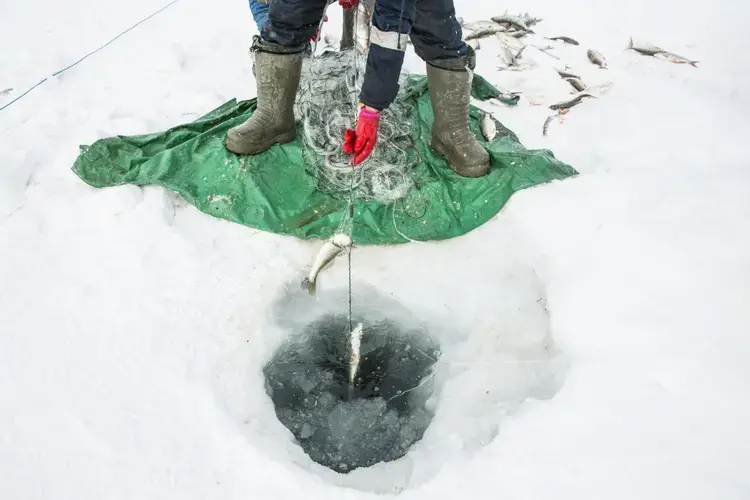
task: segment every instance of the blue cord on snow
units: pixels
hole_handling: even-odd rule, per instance
[[[93,51],[85,55],[75,62],[52,74],[53,77],[59,75],[80,63],[90,56],[98,52],[106,47],[125,34],[131,31],[144,22],[162,12],[172,5],[181,0],[172,0],[168,4],[139,21],[129,28],[123,31],[107,42]],[[36,88],[48,80],[49,79],[45,77],[36,84],[27,90],[22,94],[6,104],[0,107],[0,111],[5,109],[22,98]]]
[[[17,97],[1,107],[0,106],[0,111],[1,111],[8,107],[15,102],[19,100],[29,93],[34,89],[42,84],[47,81],[47,78],[44,78],[37,83],[33,86]]]

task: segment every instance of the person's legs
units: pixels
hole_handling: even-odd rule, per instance
[[[251,50],[254,55],[257,93],[257,107],[252,117],[242,124],[229,130],[227,134],[226,148],[237,154],[255,154],[263,152],[275,144],[291,142],[295,138],[296,130],[293,108],[300,78],[302,62],[306,43],[315,31],[322,17],[327,0],[273,0],[270,5],[269,18],[262,28],[260,37],[256,37]]]
[[[411,38],[418,56],[428,63],[435,63],[441,59],[468,58],[470,49],[462,40],[462,28],[455,16],[455,11],[453,0],[417,0],[415,21],[411,31]]]
[[[486,174],[490,168],[489,154],[472,135],[469,129],[469,109],[472,72],[475,66],[474,51],[462,41],[461,25],[456,21],[453,0],[418,0],[415,20],[410,34],[416,52],[427,64],[428,87],[435,119],[432,130],[432,149],[438,154],[446,158],[451,169],[463,176],[478,177]]]
[[[310,39],[318,28],[327,4],[329,0],[273,0],[270,5],[269,17],[261,31],[261,36],[264,41],[274,43],[286,47],[304,46]]]

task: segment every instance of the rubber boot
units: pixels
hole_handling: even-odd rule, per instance
[[[253,47],[256,71],[257,93],[257,107],[252,116],[242,124],[227,131],[226,146],[229,151],[239,154],[252,155],[265,151],[275,144],[282,144],[294,141],[296,134],[296,127],[293,109],[300,78],[304,46],[290,49],[256,38]]]
[[[434,115],[431,144],[433,151],[438,155],[447,159],[448,166],[461,177],[481,177],[490,171],[490,158],[488,153],[472,135],[469,128],[469,112],[471,81],[471,73],[463,59],[440,60],[443,69],[427,63],[428,87]],[[452,65],[452,70],[446,68]]]

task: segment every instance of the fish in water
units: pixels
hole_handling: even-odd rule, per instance
[[[586,86],[582,81],[580,78],[576,78],[568,77],[570,78],[565,78],[565,81],[569,83],[574,89],[580,92],[585,91],[587,87]]]
[[[580,76],[574,74],[563,70],[556,70],[562,79],[573,78],[580,79]]]
[[[579,42],[572,38],[565,36],[558,36],[554,37],[548,37],[549,40],[562,41],[562,42],[574,45],[579,45]]]
[[[633,50],[643,55],[651,56],[655,56],[657,54],[664,52],[661,48],[654,46],[643,46],[635,44],[632,37],[630,37],[628,46],[625,50]]]
[[[493,119],[489,113],[485,113],[481,120],[480,125],[480,129],[483,135],[488,142],[490,142],[494,139],[497,134],[497,128],[495,123]]]
[[[345,249],[349,249],[352,245],[352,239],[347,235],[342,233],[338,233],[325,243],[319,252],[308,276],[302,281],[301,286],[303,290],[307,290],[311,295],[315,295],[317,277],[321,270],[326,266]]]
[[[678,64],[688,64],[692,66],[697,68],[698,61],[692,60],[676,54],[666,51],[662,51],[655,55],[657,57],[662,58],[670,62]]]
[[[1,91],[0,92],[0,96],[3,96],[9,94],[13,91],[13,88],[8,88]]]
[[[350,334],[349,338],[350,342],[350,354],[348,376],[350,386],[353,386],[358,371],[358,367],[360,362],[361,340],[363,333],[363,324],[359,323]]]
[[[530,31],[528,25],[525,21],[518,17],[506,14],[505,15],[492,17],[491,20],[495,23],[502,25],[515,27],[519,30],[526,32]]]
[[[605,59],[603,55],[595,50],[589,49],[587,52],[588,59],[594,64],[598,66],[603,69],[607,69],[607,64]]]
[[[471,40],[483,38],[494,35],[505,30],[499,26],[489,28],[476,30],[466,36],[464,40],[468,42]]]
[[[583,91],[578,93],[572,98],[549,106],[550,109],[555,110],[565,110],[569,109],[578,104],[582,101],[584,97],[596,98],[595,96],[588,92]]]

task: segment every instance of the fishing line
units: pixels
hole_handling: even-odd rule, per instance
[[[101,46],[88,53],[73,63],[51,74],[51,76],[55,77],[72,68],[82,62],[89,57],[103,49],[127,33],[131,31],[146,21],[152,18],[165,10],[180,0],[172,0],[168,4],[139,21],[127,29],[121,32]],[[33,90],[48,80],[49,79],[45,77],[18,97],[0,107],[0,111],[5,109],[25,96]]]

